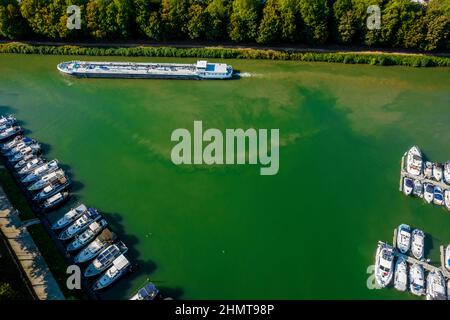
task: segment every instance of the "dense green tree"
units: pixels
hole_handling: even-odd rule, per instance
[[[206,39],[211,40],[215,40],[222,39],[226,37],[226,29],[228,18],[229,6],[225,2],[228,0],[212,0],[207,6],[205,10],[206,16],[206,28],[205,35]]]
[[[131,0],[89,0],[89,1],[86,7],[86,19],[88,31],[91,36],[97,39],[103,39],[126,38],[131,34],[132,29],[131,25],[132,25],[133,8]]]
[[[204,4],[200,3],[200,1],[194,1],[190,6],[188,12],[187,32],[190,39],[201,39],[205,38],[207,23],[207,15]]]
[[[280,8],[281,24],[280,28],[281,28],[281,41],[293,42],[299,39],[300,37],[298,30],[301,28],[301,22],[299,10],[299,0],[278,0]]]
[[[232,8],[232,12],[230,17],[229,32],[229,36],[231,40],[236,41],[251,41],[255,40],[257,36],[258,26],[258,13],[260,5],[260,1],[256,0],[233,0]]]
[[[187,32],[188,11],[189,5],[189,0],[162,0],[161,14],[162,30],[163,37],[167,39],[176,38],[182,38]]]
[[[446,49],[450,49],[450,45],[449,41],[450,35],[450,0],[432,0],[428,5],[426,14],[423,21],[426,26],[427,31],[426,31],[424,48],[423,49],[427,50]]]
[[[316,44],[324,44],[327,40],[329,35],[328,26],[328,18],[330,11],[326,0],[299,0],[299,6],[303,23],[305,36],[308,42]]]
[[[145,35],[149,38],[153,40],[159,40],[161,36],[161,24],[159,12],[160,6],[160,2],[157,0],[150,1],[148,0],[134,0],[135,21],[138,33]]]
[[[259,33],[257,41],[261,43],[271,43],[276,42],[281,40],[281,14],[279,5],[277,0],[268,0],[265,5],[263,11],[263,17],[261,21],[259,29]]]
[[[7,38],[12,39],[25,35],[28,30],[27,30],[25,21],[21,15],[20,8],[19,4],[17,0],[0,0],[0,35]]]

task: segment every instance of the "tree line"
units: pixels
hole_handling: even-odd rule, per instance
[[[38,39],[61,40],[89,39],[100,40],[145,39],[158,41],[181,40],[251,42],[263,44],[287,43],[317,45],[335,44],[393,48],[403,48],[429,51],[449,49],[450,19],[450,0],[431,0],[425,5],[407,0],[20,0],[0,0],[0,36],[9,39]],[[67,7],[71,5],[78,5],[81,11],[81,29],[67,29]],[[367,20],[371,14],[366,11],[370,5],[379,5],[381,16],[381,25],[375,29],[367,27]]]

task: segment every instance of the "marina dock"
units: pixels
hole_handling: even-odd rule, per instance
[[[445,182],[439,181],[425,177],[423,174],[418,176],[408,173],[405,168],[405,154],[402,158],[401,163],[400,178],[399,187],[399,191],[403,191],[403,179],[406,177],[410,178],[414,180],[418,180],[423,184],[431,184],[439,187],[443,190],[448,189],[450,189],[450,185],[446,184]]]

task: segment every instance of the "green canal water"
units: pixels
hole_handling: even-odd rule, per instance
[[[393,289],[369,290],[367,284],[370,274],[366,271],[373,262],[377,240],[392,241],[392,230],[402,222],[421,228],[427,233],[427,256],[435,262],[439,261],[439,245],[450,243],[450,214],[444,210],[404,196],[398,191],[400,158],[411,145],[418,144],[430,159],[441,162],[450,159],[450,69],[422,69],[311,63],[236,60],[229,62],[244,75],[240,80],[228,81],[114,80],[74,79],[59,75],[55,64],[74,58],[61,56],[0,55],[0,113],[14,112],[32,136],[44,143],[48,158],[57,158],[70,170],[77,199],[103,212],[116,232],[130,246],[130,258],[139,265],[138,270],[103,293],[103,298],[128,298],[149,278],[172,297],[187,299],[211,298],[250,299],[412,299],[409,293],[397,293]],[[256,165],[216,166],[175,166],[170,159],[172,131],[177,128],[193,129],[193,120],[202,120],[204,128],[280,128],[280,170],[276,176],[261,176]],[[152,59],[152,61],[176,61],[172,59]],[[100,58],[104,60],[121,60],[125,58]],[[51,214],[51,219],[58,218],[59,212]],[[129,61],[147,61],[141,57]]]

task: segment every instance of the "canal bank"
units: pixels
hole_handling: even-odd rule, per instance
[[[12,205],[4,192],[2,187],[0,187],[0,227],[2,234],[7,241],[14,254],[16,259],[22,268],[37,299],[42,300],[64,300],[65,298],[56,281],[49,269],[45,260],[41,254],[34,241],[27,229],[27,223],[20,220],[19,213]]]

